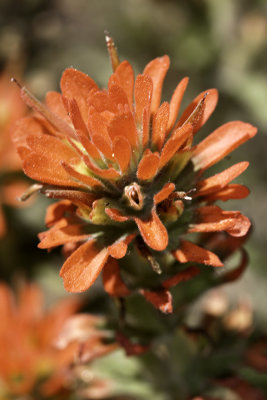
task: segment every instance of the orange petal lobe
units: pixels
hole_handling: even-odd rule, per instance
[[[96,146],[97,148],[107,159],[112,160],[113,158],[113,154],[112,149],[110,145],[109,141],[107,141],[105,137],[98,134],[94,134],[92,137],[93,142]]]
[[[154,116],[153,120],[152,137],[152,143],[156,146],[158,150],[161,150],[163,144],[165,139],[167,126],[169,118],[169,104],[165,101],[159,108]]]
[[[75,99],[70,99],[68,102],[68,108],[71,120],[75,129],[83,133],[84,136],[85,134],[85,137],[89,137],[89,133],[86,125],[80,112],[80,110],[77,103]]]
[[[216,267],[220,267],[224,265],[217,256],[217,255],[203,248],[198,246],[190,241],[182,240],[179,248],[173,252],[173,255],[179,263],[195,262]]]
[[[102,275],[103,282],[104,288],[107,293],[112,296],[118,297],[122,297],[126,296],[130,294],[130,291],[122,280],[120,273],[119,266],[118,262],[114,259],[109,257],[108,261],[104,267]]]
[[[150,122],[150,108],[147,106],[146,106],[143,111],[143,116],[142,133],[142,141],[143,147],[147,147],[146,146],[149,140]]]
[[[32,134],[27,136],[27,145],[35,152],[50,158],[54,160],[54,161],[58,161],[62,160],[69,161],[73,159],[78,159],[76,152],[69,146],[65,144],[57,138],[49,135],[37,134]]]
[[[95,134],[97,134],[103,136],[107,141],[111,141],[107,130],[107,126],[108,122],[104,116],[96,111],[92,106],[89,110],[88,123],[88,128],[91,136]]]
[[[94,143],[92,143],[90,139],[78,131],[76,131],[76,133],[79,138],[80,143],[81,143],[84,148],[85,151],[92,159],[96,161],[101,160],[101,156],[97,148]],[[81,149],[81,148],[77,146],[76,142],[71,139],[68,139],[70,144],[72,145],[72,146],[83,159],[84,152]]]
[[[132,241],[136,236],[136,234],[130,234],[125,237],[121,238],[108,247],[109,254],[114,258],[118,259],[123,258],[126,254],[128,248],[128,244],[132,242]]]
[[[123,173],[127,170],[131,160],[132,150],[129,142],[125,137],[121,136],[117,136],[114,141],[113,144],[113,149],[114,157],[117,161],[119,165],[121,172]]]
[[[198,209],[197,212],[197,223],[193,225],[189,228],[188,232],[208,232],[225,231],[229,233],[230,235],[240,237],[238,236],[243,236],[247,233],[249,229],[251,224],[247,217],[246,217],[237,211],[224,211],[217,206],[206,206]]]
[[[126,216],[122,215],[120,211],[116,209],[112,208],[105,208],[105,213],[113,220],[117,222],[124,222],[129,220],[130,219]]]
[[[82,233],[83,224],[75,224],[63,227],[61,229],[53,228],[45,232],[40,236],[42,240],[38,245],[39,248],[46,249],[53,247],[62,245],[71,242],[75,242],[86,239],[90,236]]]
[[[125,242],[121,240],[112,244],[112,245],[108,247],[109,254],[114,258],[118,259],[123,258],[126,254],[128,246]]]
[[[241,237],[245,235],[246,235],[250,228],[251,224],[250,220],[247,217],[240,213],[239,212],[235,219],[235,223],[234,221],[233,227],[229,227],[231,228],[226,231],[232,236],[237,237]]]
[[[192,125],[188,124],[182,127],[178,128],[168,140],[162,150],[160,157],[159,168],[161,168],[165,166],[179,149],[190,135],[192,135]]]
[[[213,132],[205,139],[196,146],[193,153],[192,158],[196,170],[205,170],[219,161],[239,146],[251,138],[254,137],[257,132],[257,128],[247,123],[239,121],[234,121],[225,124],[220,127]]]
[[[157,251],[161,251],[165,250],[168,244],[168,233],[165,227],[160,220],[155,210],[152,210],[150,218],[148,220],[144,221],[138,218],[135,218],[135,221],[139,229],[141,235],[146,244],[153,249]]]
[[[158,171],[159,163],[159,156],[156,152],[152,154],[145,154],[139,163],[137,171],[137,176],[139,180],[150,180],[154,178]]]
[[[166,314],[169,314],[173,312],[172,296],[170,292],[169,291],[165,289],[160,289],[162,290],[152,291],[140,290],[140,292],[146,299],[148,301],[156,308],[162,312]]]
[[[73,68],[67,68],[63,73],[60,84],[62,93],[64,97],[70,99],[74,98],[76,100],[81,113],[85,121],[87,121],[88,110],[88,106],[87,101],[89,94],[90,90],[98,88],[95,82],[88,76],[82,72],[77,70]]]
[[[132,67],[129,63],[128,61],[123,61],[117,68],[115,72],[115,74],[118,79],[120,85],[123,89],[127,96],[129,105],[131,110],[132,110],[133,100],[134,77],[134,72]]]
[[[209,194],[217,191],[223,188],[230,182],[244,172],[247,168],[249,164],[248,162],[240,162],[217,174],[213,176],[198,182],[197,187],[197,191],[196,196],[205,196]]]
[[[26,175],[37,181],[47,183],[53,185],[72,187],[79,187],[82,185],[73,181],[67,173],[61,166],[59,161],[49,157],[35,153],[31,153],[25,160],[23,164],[23,169]]]
[[[180,81],[175,90],[171,99],[170,104],[170,113],[168,122],[167,131],[168,132],[171,130],[174,125],[179,113],[181,103],[186,89],[189,81],[189,77],[185,77]]]
[[[154,114],[157,110],[160,104],[162,88],[164,79],[169,68],[170,62],[169,57],[165,55],[165,56],[157,58],[148,63],[144,70],[144,75],[147,75],[151,77],[153,84],[153,91],[151,103],[151,114]]]
[[[72,212],[75,210],[75,206],[69,201],[67,200],[64,200],[57,202],[50,205],[47,209],[45,218],[45,222],[46,226],[50,226],[55,224],[58,220],[62,219],[63,217],[66,212]]]
[[[137,132],[136,129],[132,113],[128,112],[123,114],[117,115],[113,118],[108,127],[108,131],[110,138],[111,138],[113,142],[117,136],[123,136],[128,140],[132,147],[136,147],[138,142]]]
[[[209,202],[213,202],[218,200],[225,201],[231,200],[234,199],[242,199],[247,197],[250,193],[249,189],[246,186],[237,184],[230,184],[228,185],[222,189],[206,197],[206,201]]]
[[[93,107],[97,113],[101,113],[105,111],[108,111],[112,113],[116,113],[117,111],[117,104],[114,103],[106,90],[93,90],[89,93],[88,102],[89,106],[93,106]]]
[[[196,133],[206,122],[209,118],[213,112],[217,104],[218,100],[218,91],[215,89],[211,89],[204,91],[197,96],[190,105],[186,108],[181,117],[178,123],[178,126],[183,125],[196,108],[199,103],[203,98],[206,94],[205,100],[205,104],[203,112],[200,119],[197,120],[197,123],[195,127],[194,125],[194,133]]]
[[[126,94],[121,86],[117,84],[112,82],[112,79],[109,85],[109,95],[111,102],[117,106],[115,107],[127,105],[128,107],[128,99]]]
[[[136,105],[135,114],[136,122],[137,124],[142,126],[143,114],[145,108],[148,107],[150,108],[153,86],[152,81],[150,77],[146,75],[138,75],[136,79],[134,91],[135,99],[135,107]]]
[[[94,282],[97,278],[104,266],[108,258],[109,254],[106,248],[99,250],[94,240],[92,240],[87,242],[82,245],[66,260],[61,269],[60,274],[64,281],[64,286],[67,291],[72,292],[82,292],[88,289]]]
[[[175,190],[175,186],[174,183],[166,183],[163,188],[155,195],[154,196],[154,203],[155,205],[158,204],[163,201],[167,198],[168,198],[171,193]]]
[[[21,146],[23,147],[27,146],[26,141],[28,136],[32,134],[37,135],[42,135],[46,133],[46,129],[45,128],[39,120],[39,119],[32,117],[24,117],[16,122],[13,128],[11,133],[13,142],[17,149]]]

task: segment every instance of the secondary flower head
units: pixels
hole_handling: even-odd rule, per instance
[[[34,390],[49,391],[53,392],[62,389],[66,378],[67,368],[73,360],[78,345],[74,342],[63,350],[58,350],[54,347],[54,343],[65,321],[77,310],[78,304],[76,300],[72,299],[65,300],[58,304],[51,310],[45,311],[43,307],[43,294],[40,288],[34,284],[24,286],[20,291],[16,302],[11,290],[5,284],[0,283],[0,315],[1,319],[0,336],[0,392],[2,396],[30,394]]]
[[[100,89],[89,76],[73,68],[65,69],[61,79],[61,93],[51,92],[47,93],[45,105],[39,102],[23,87],[22,96],[34,111],[33,115],[19,121],[13,135],[26,175],[42,183],[41,190],[46,196],[62,200],[49,207],[46,219],[49,230],[40,234],[40,248],[49,248],[61,245],[67,247],[70,254],[60,272],[67,290],[75,293],[89,289],[104,267],[104,288],[111,294],[122,296],[128,294],[131,289],[138,289],[153,303],[166,312],[171,312],[169,288],[177,283],[182,277],[176,272],[181,264],[190,262],[218,267],[223,265],[217,255],[185,238],[187,233],[224,231],[233,236],[244,236],[250,227],[250,221],[238,211],[224,211],[213,203],[217,200],[239,199],[247,196],[249,192],[245,186],[230,183],[247,168],[248,162],[241,162],[213,176],[203,179],[202,174],[210,167],[221,160],[237,147],[256,134],[256,128],[247,123],[236,121],[225,124],[210,134],[199,144],[193,145],[194,136],[210,117],[217,103],[218,95],[216,89],[209,89],[199,94],[179,116],[180,107],[188,82],[187,76],[178,83],[170,102],[160,102],[164,78],[169,67],[169,56],[153,59],[136,78],[129,62],[119,62],[112,40],[106,37],[114,71],[109,80],[107,89]],[[145,260],[146,266],[142,272],[152,266],[153,278],[143,280],[138,274],[140,269],[136,263],[136,271],[127,269],[128,246],[133,253]],[[187,278],[199,272],[198,267],[191,265]],[[125,274],[127,286],[122,280],[121,273]]]
[[[46,398],[69,390],[68,383],[72,377],[71,366],[78,362],[88,362],[113,350],[116,346],[112,344],[106,345],[103,340],[106,335],[106,330],[100,330],[97,326],[104,323],[100,317],[90,315],[74,314],[80,305],[76,298],[62,300],[48,310],[44,308],[42,291],[37,285],[29,284],[22,287],[16,298],[6,284],[0,282],[0,316],[1,320],[0,333],[0,393],[1,399],[27,395],[35,393],[38,398]]]

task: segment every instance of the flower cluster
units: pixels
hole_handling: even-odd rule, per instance
[[[152,303],[166,313],[172,311],[170,288],[200,272],[199,265],[220,267],[224,264],[215,253],[188,238],[187,234],[223,231],[233,237],[243,237],[248,231],[251,222],[238,211],[225,211],[213,203],[218,200],[241,199],[250,193],[244,185],[230,183],[248,168],[248,162],[240,162],[212,176],[203,178],[203,173],[243,143],[254,136],[257,130],[252,125],[239,121],[229,122],[219,127],[198,144],[193,144],[195,135],[210,117],[216,107],[218,96],[216,89],[209,89],[199,94],[179,116],[180,107],[188,82],[187,76],[178,83],[170,102],[161,102],[162,85],[170,62],[168,56],[153,59],[135,79],[132,67],[128,61],[119,62],[110,38],[108,39],[114,73],[109,78],[108,89],[100,89],[89,76],[73,68],[66,69],[61,79],[61,93],[51,92],[47,94],[45,104],[39,102],[24,86],[21,90],[22,97],[34,111],[33,115],[19,121],[13,133],[13,137],[26,175],[41,183],[38,189],[48,197],[61,200],[48,207],[46,219],[48,230],[40,234],[40,248],[47,249],[63,245],[68,256],[60,272],[66,290],[73,292],[83,292],[92,285],[103,269],[104,286],[107,292],[116,296],[125,296],[137,289]],[[139,259],[143,259],[144,267],[140,268]]]

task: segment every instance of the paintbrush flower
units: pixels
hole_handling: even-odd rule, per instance
[[[82,292],[90,287],[104,268],[103,278],[105,288],[111,295],[124,296],[136,288],[151,302],[165,312],[172,312],[171,296],[168,290],[182,279],[188,279],[199,272],[198,264],[220,267],[224,265],[217,255],[189,239],[187,234],[223,231],[234,237],[245,236],[250,226],[250,221],[238,211],[225,211],[213,203],[218,200],[239,199],[246,197],[249,192],[245,186],[230,183],[248,167],[248,162],[240,162],[212,176],[203,179],[203,173],[257,133],[256,127],[240,121],[229,122],[219,127],[198,144],[194,146],[194,136],[211,116],[217,104],[218,94],[216,89],[208,89],[199,94],[179,116],[180,107],[189,79],[184,77],[178,84],[169,103],[161,101],[162,86],[170,62],[168,56],[153,59],[135,79],[132,67],[128,61],[119,62],[112,40],[108,36],[107,40],[114,71],[109,80],[107,89],[100,89],[89,76],[73,68],[65,69],[61,79],[61,93],[49,92],[43,105],[25,89],[21,88],[22,97],[34,111],[33,115],[19,121],[13,135],[26,175],[41,183],[40,191],[48,197],[61,200],[48,208],[46,223],[50,229],[40,234],[40,248],[49,249],[63,244],[69,255],[60,272],[66,289],[71,292]],[[126,270],[125,261],[128,248],[152,267],[155,279],[145,283],[138,278],[138,264],[135,272],[128,273],[128,283],[123,281],[121,274]],[[174,264],[194,263],[187,270],[177,273]]]

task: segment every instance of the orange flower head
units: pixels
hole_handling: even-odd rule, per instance
[[[193,262],[189,271],[182,271],[185,280],[200,272],[198,264],[220,267],[224,264],[215,254],[185,238],[188,233],[200,233],[223,231],[234,237],[245,236],[250,226],[250,221],[238,211],[224,211],[213,203],[217,200],[240,199],[246,197],[249,192],[245,186],[230,183],[248,167],[248,162],[240,162],[213,176],[203,179],[202,175],[210,167],[224,158],[237,147],[255,135],[257,130],[252,125],[239,121],[229,122],[212,132],[199,144],[193,145],[194,137],[214,111],[218,98],[217,89],[204,90],[179,114],[181,102],[188,83],[187,76],[179,82],[170,101],[161,103],[161,93],[164,79],[170,63],[168,56],[153,59],[135,79],[132,66],[127,60],[120,63],[112,40],[109,36],[107,40],[114,71],[109,80],[107,89],[100,89],[89,76],[73,68],[65,69],[61,79],[61,93],[51,92],[47,94],[45,104],[41,103],[30,94],[26,88],[22,88],[22,96],[34,111],[33,115],[19,121],[13,135],[26,175],[42,183],[41,192],[48,197],[62,200],[48,207],[46,222],[49,230],[40,234],[40,248],[49,248],[61,245],[68,246],[69,255],[60,272],[67,290],[73,292],[85,291],[91,286],[104,268],[103,278],[106,291],[113,295],[124,296],[137,289],[152,303],[165,312],[172,312],[171,297],[168,289],[182,279],[177,273],[177,266]]]
[[[81,305],[76,298],[62,300],[48,310],[44,310],[43,293],[37,285],[29,284],[22,287],[16,299],[7,285],[0,283],[0,316],[1,320],[0,333],[0,398],[23,396],[27,394],[38,394],[38,398],[47,398],[53,395],[70,390],[68,383],[72,376],[70,366],[76,362],[88,362],[109,352],[115,348],[113,344],[106,345],[103,340],[106,334],[106,330],[99,330],[98,325],[103,323],[102,318],[90,315],[74,314]]]

